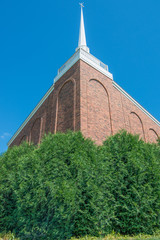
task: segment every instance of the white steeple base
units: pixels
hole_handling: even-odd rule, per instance
[[[89,53],[90,51],[88,47],[84,45],[82,46],[78,46],[76,49],[77,52],[79,49],[82,49]]]

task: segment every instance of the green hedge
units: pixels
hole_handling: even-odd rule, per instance
[[[90,140],[83,137],[81,133],[75,133],[71,132],[65,133],[49,134],[43,138],[42,142],[38,147],[24,143],[18,147],[13,147],[0,157],[0,231],[13,232],[22,239],[50,239],[59,240],[68,239],[74,236],[79,236],[90,235],[94,236],[105,235],[113,231],[125,234],[151,233],[160,227],[160,148],[159,144],[153,144],[145,143],[137,137],[122,131],[106,140],[102,146],[97,146]]]

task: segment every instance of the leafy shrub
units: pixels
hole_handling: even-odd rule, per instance
[[[138,136],[134,136],[123,131],[107,139],[102,146],[97,146],[90,140],[84,138],[80,132],[75,133],[73,132],[50,134],[46,135],[39,146],[30,145],[24,143],[18,147],[13,147],[0,157],[0,231],[12,231],[22,239],[53,239],[57,240],[68,239],[74,236],[97,235],[105,235],[113,231],[125,234],[150,233],[154,230],[160,227],[160,169],[159,165],[160,147],[158,144],[150,144],[139,140]]]
[[[24,143],[24,144],[18,147],[16,146],[10,149],[0,157],[0,229],[1,231],[6,230],[7,232],[9,231],[13,231],[19,219],[16,218],[18,205],[17,207],[17,192],[19,191],[19,187],[21,180],[22,175],[19,171],[19,168],[22,163],[21,162],[21,158],[29,156],[30,152],[31,154],[35,146],[29,146],[28,144]]]
[[[140,140],[138,136],[134,136],[124,131],[107,139],[102,147],[103,157],[103,161],[105,162],[104,169],[108,169],[112,177],[111,182],[109,182],[110,192],[113,196],[112,208],[116,218],[112,221],[112,226],[114,230],[124,234],[151,233],[155,229],[160,227],[160,160],[159,156],[160,151],[159,147],[154,144],[145,143],[144,141]],[[108,182],[106,182],[106,189],[108,186]]]
[[[21,240],[19,239],[14,237],[16,236],[12,233],[10,232],[8,233],[4,233],[0,234],[0,240]]]

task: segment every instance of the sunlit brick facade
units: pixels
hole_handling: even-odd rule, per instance
[[[89,49],[86,44],[83,16],[83,12],[81,7],[81,22],[80,29],[79,44],[74,55],[59,69],[56,77],[54,83],[42,99],[8,143],[9,146],[17,145],[21,144],[24,140],[38,144],[41,140],[44,134],[50,132],[54,133],[59,132],[64,132],[69,129],[75,131],[81,131],[85,137],[90,138],[100,145],[107,137],[116,133],[122,129],[124,129],[134,134],[139,134],[142,139],[146,141],[155,142],[160,134],[160,123],[141,106],[117,84],[113,80],[113,75],[108,71],[108,67],[89,53]]]

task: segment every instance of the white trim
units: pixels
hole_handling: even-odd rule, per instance
[[[81,48],[79,48],[69,60],[64,64],[63,65],[58,71],[58,75],[55,77],[54,82],[54,83],[65,73],[80,59],[82,60],[97,70],[102,73],[106,76],[113,80],[113,76],[108,70],[108,66],[106,65],[95,57]]]
[[[59,70],[58,68],[58,73],[56,77],[54,79],[54,83],[60,79],[75,63],[80,59],[79,55],[79,51],[78,51],[73,55],[72,56],[72,57],[68,59],[66,63],[65,62]]]
[[[7,145],[10,146],[10,145],[14,140],[17,136],[22,130],[26,125],[28,122],[37,111],[43,103],[53,90],[54,89],[54,85],[53,84],[44,96],[36,106],[26,119],[16,132],[13,136],[9,141]]]
[[[135,100],[124,90],[115,82],[114,81],[112,82],[114,87],[117,89],[126,97],[135,105],[144,113],[153,121],[160,127],[160,122],[156,119],[145,109]]]
[[[108,77],[112,80],[113,80],[113,76],[108,70],[108,66],[103,63],[99,60],[89,53],[85,51],[82,49],[80,49],[80,59],[87,63],[94,68],[103,74]]]

